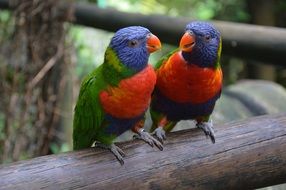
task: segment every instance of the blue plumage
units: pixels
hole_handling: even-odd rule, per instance
[[[157,112],[162,113],[168,117],[168,120],[172,121],[187,120],[206,115],[210,115],[213,111],[215,104],[216,100],[220,97],[221,93],[221,92],[217,93],[214,97],[203,103],[198,104],[186,103],[178,103],[171,100],[166,97],[157,89],[154,93],[151,104],[152,110]]]
[[[128,68],[133,70],[136,72],[140,71],[144,68],[145,68],[148,63],[149,53],[146,48],[146,43],[148,35],[149,34],[151,34],[149,30],[143,27],[137,26],[133,26],[125,28],[118,30],[111,41],[110,46],[116,53],[121,63],[128,67]],[[135,47],[140,47],[138,48],[133,48]]]
[[[194,33],[195,37],[195,44],[194,49],[190,52],[182,52],[182,55],[184,58],[188,63],[195,64],[201,67],[214,67],[217,61],[218,54],[217,53],[220,43],[220,35],[219,31],[215,29],[215,27],[208,23],[199,21],[195,21],[197,22],[192,22],[186,26],[186,31],[191,32],[189,33]]]
[[[144,118],[145,112],[140,115],[136,117],[128,119],[121,119],[114,117],[110,115],[106,115],[106,122],[107,120],[109,124],[105,129],[104,127],[104,132],[109,135],[113,135],[118,136],[130,129],[137,123],[142,119]]]

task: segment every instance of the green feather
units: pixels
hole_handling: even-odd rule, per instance
[[[75,150],[90,147],[95,141],[99,141],[104,144],[111,144],[116,137],[116,136],[104,133],[104,127],[109,124],[105,120],[105,113],[100,103],[99,96],[100,92],[105,89],[109,85],[116,86],[124,78],[130,77],[135,73],[122,64],[117,57],[114,51],[110,47],[106,50],[104,63],[88,75],[82,82],[78,99],[75,109],[73,125],[73,146]]]
[[[101,90],[105,88],[106,86],[101,74],[102,66],[96,69],[85,78],[82,83],[77,103],[75,109],[73,125],[73,146],[75,150],[83,148],[86,148],[91,146],[95,140],[100,127],[103,121],[104,117],[104,113],[100,104],[99,105],[99,100],[98,96]]]
[[[105,62],[103,65],[103,74],[106,81],[108,81],[108,83],[114,86],[116,86],[122,79],[127,78],[135,74],[136,72],[131,69],[128,68],[124,65],[121,62],[116,55],[116,53],[111,49],[113,48],[108,47],[105,54]]]
[[[217,69],[221,67],[220,65],[220,61],[222,48],[222,38],[220,38],[219,47],[218,48],[217,55],[217,59],[215,64],[215,68]]]
[[[151,118],[153,123],[151,127],[150,132],[153,132],[158,126],[158,124],[165,115],[162,113],[157,112],[151,109],[150,108],[150,112]],[[169,132],[174,128],[177,123],[178,122],[172,121],[168,121],[168,123],[164,126],[164,130],[167,132]]]
[[[179,48],[178,48],[176,49],[175,49],[164,56],[155,64],[155,70],[159,69],[164,62],[168,60],[170,56],[174,54],[175,52],[179,51]]]

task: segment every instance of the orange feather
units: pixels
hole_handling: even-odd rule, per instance
[[[157,69],[157,85],[160,91],[168,98],[176,102],[181,103],[192,103],[194,104],[203,103],[215,96],[221,89],[222,85],[222,72],[220,68],[201,68],[193,64],[187,64],[181,56],[181,52],[177,52],[170,57],[165,63],[164,62],[158,71]]]
[[[136,74],[130,78],[125,79],[121,81],[117,86],[108,86],[106,90],[102,91],[99,96],[104,111],[113,116],[121,119],[137,117],[146,111],[149,105],[152,91],[153,91],[156,81],[156,75],[154,70],[152,66],[148,65],[145,69]]]

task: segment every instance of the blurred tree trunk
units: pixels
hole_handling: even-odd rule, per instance
[[[67,64],[69,61],[69,54],[65,48],[65,36],[66,30],[63,23],[70,18],[70,9],[64,12],[59,11],[58,7],[59,0],[10,0],[10,4],[15,7],[14,11],[15,27],[13,34],[8,47],[8,52],[5,72],[1,79],[7,81],[2,96],[5,97],[4,104],[4,131],[5,139],[0,146],[2,147],[0,158],[1,161],[14,161],[23,158],[45,155],[50,153],[50,144],[52,140],[56,138],[60,126],[61,116],[60,104],[65,95],[65,90],[67,83]]]
[[[270,26],[275,26],[275,5],[276,1],[274,0],[273,1],[267,0],[247,0],[248,9],[251,16],[251,22],[254,24]],[[249,78],[260,79],[264,79],[274,81],[276,80],[276,70],[274,66],[269,65],[253,61],[249,61],[250,64],[248,66],[248,72]]]

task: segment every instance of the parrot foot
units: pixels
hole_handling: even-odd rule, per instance
[[[153,133],[153,134],[163,145],[164,141],[165,139],[166,141],[166,133],[164,129],[162,128],[164,127],[159,126],[158,129],[157,127]]]
[[[196,124],[197,127],[201,129],[202,129],[208,139],[209,136],[213,144],[215,143],[215,139],[213,125],[211,120],[208,122],[201,122]]]
[[[158,147],[158,149],[162,151],[163,149],[163,145],[156,139],[143,129],[140,129],[138,133],[138,134],[133,136],[134,139],[139,139],[144,141],[150,145],[152,147],[154,147],[154,145]]]
[[[97,142],[96,141],[95,146],[100,148],[107,149],[114,155],[121,165],[124,165],[124,162],[123,157],[125,157],[125,153],[117,146],[113,143],[111,145],[107,145],[100,143]]]

